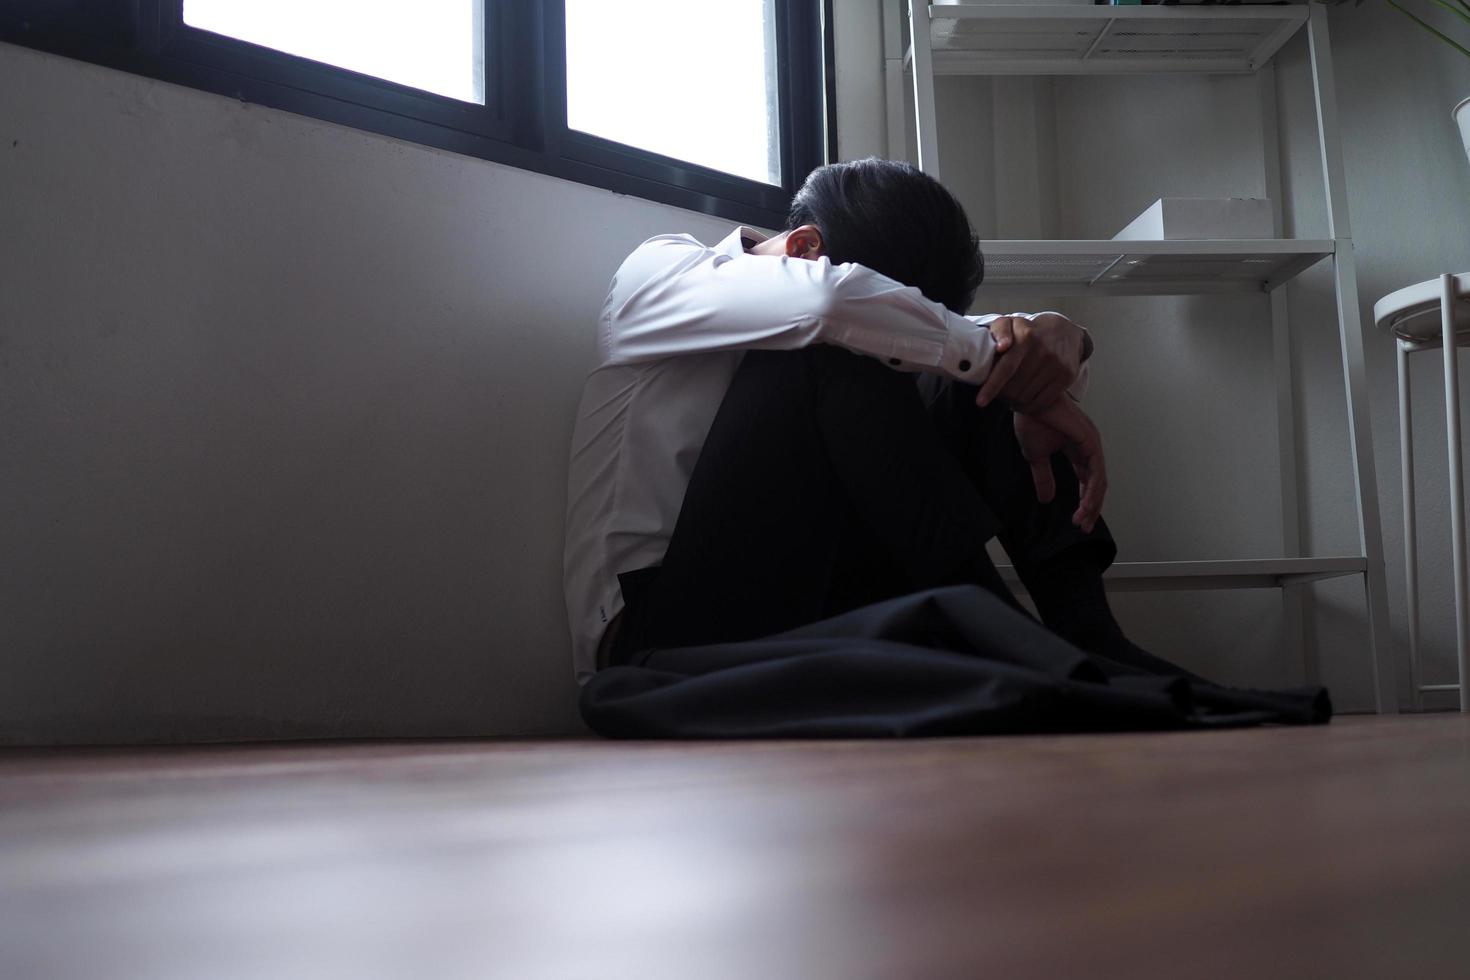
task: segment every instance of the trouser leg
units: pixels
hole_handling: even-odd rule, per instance
[[[1070,523],[1079,499],[1078,481],[1070,465],[1060,454],[1051,460],[1057,495],[1050,504],[1038,504],[1028,466],[1022,457],[1014,433],[1012,413],[997,402],[982,410],[975,403],[978,388],[926,375],[919,385],[942,438],[985,498],[998,523],[998,535],[1045,624],[1073,644],[1125,668],[1152,673],[1180,673],[1199,678],[1137,646],[1123,632],[1113,616],[1103,587],[1102,574],[1116,556],[1116,545],[1101,518],[1090,533]]]
[[[657,573],[626,581],[627,619],[614,660],[643,647],[710,643],[769,635],[878,599],[942,585],[976,582],[1015,604],[987,556],[984,544],[999,531],[1010,541],[1044,551],[1056,522],[1029,513],[1024,503],[1031,479],[1011,436],[996,449],[977,436],[972,447],[980,462],[956,453],[926,409],[912,377],[834,347],[816,346],[799,351],[747,353],[725,397],[696,465],[666,557]],[[993,497],[1007,516],[1000,520],[988,499]],[[990,456],[1016,455],[989,468]],[[1016,533],[1001,525],[1018,521]]]
[[[1059,454],[1051,460],[1056,492],[1051,503],[1038,502],[1029,465],[1022,456],[1014,431],[1014,414],[999,400],[983,408],[977,405],[978,387],[926,374],[919,381],[920,390],[940,437],[987,504],[996,522],[998,537],[1024,583],[1034,593],[1038,584],[1038,571],[1061,556],[1087,563],[1100,575],[1113,561],[1117,549],[1104,520],[1099,519],[1091,532],[1083,531],[1070,521],[1079,501],[1079,483],[1069,463]]]

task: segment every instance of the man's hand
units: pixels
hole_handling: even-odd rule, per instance
[[[1032,319],[1021,317],[999,317],[988,328],[995,341],[997,356],[989,375],[980,389],[977,401],[982,408],[998,397],[1004,397],[1016,411],[1036,413],[1057,400],[1076,382],[1085,349],[1085,331],[1066,317],[1056,314],[1041,314]]]
[[[1079,480],[1079,504],[1071,519],[1075,525],[1090,533],[1099,517],[1107,487],[1107,477],[1100,433],[1092,421],[1071,399],[1063,396],[1036,414],[1014,414],[1014,428],[1023,456],[1030,466],[1039,502],[1049,503],[1055,495],[1055,482],[1051,467],[1051,457],[1058,451],[1064,452]]]

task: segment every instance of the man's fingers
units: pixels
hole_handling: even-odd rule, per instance
[[[1096,427],[1086,415],[1069,403],[1060,403],[1060,410],[1049,413],[1049,418],[1054,420],[1055,426],[1068,440],[1062,451],[1071,462],[1079,480],[1079,502],[1072,518],[1074,524],[1090,533],[1100,516],[1107,488],[1106,466],[1101,436]]]
[[[977,397],[977,404],[984,407],[996,398],[1019,368],[1021,362],[1017,353],[1005,356],[997,357],[993,363],[989,375],[981,387]]]
[[[1089,478],[1083,486],[1084,492],[1074,517],[1074,523],[1089,533],[1093,530],[1097,521],[1100,517],[1104,498],[1106,493],[1106,480]]]
[[[1092,531],[1100,515],[1107,488],[1106,470],[1101,436],[1092,421],[1070,401],[1062,398],[1032,416],[1023,413],[1015,415],[1015,429],[1022,453],[1030,467],[1039,502],[1048,503],[1055,498],[1055,482],[1051,468],[1051,459],[1058,450],[1069,460],[1078,478],[1079,502],[1072,516],[1073,523],[1087,531]]]
[[[988,328],[996,345],[996,354],[990,374],[982,386],[977,398],[977,403],[983,408],[1000,396],[1002,390],[1021,367],[1022,352],[1015,349],[1019,338],[1017,322],[1018,318],[1010,317],[1000,317],[990,323]]]
[[[1073,516],[1073,522],[1086,531],[1091,532],[1101,512],[1107,489],[1107,479],[1104,459],[1099,441],[1092,440],[1089,445],[1073,447],[1068,455],[1073,457],[1073,464],[1079,478],[1081,491],[1079,504]]]
[[[1055,483],[1049,459],[1031,460],[1030,465],[1038,501],[1043,504],[1051,502],[1055,495]]]
[[[1011,317],[1000,317],[989,324],[988,329],[995,343],[997,353],[1002,353],[1013,345],[1014,333]]]

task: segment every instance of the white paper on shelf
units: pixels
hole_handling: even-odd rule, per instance
[[[1157,201],[1114,236],[1114,240],[1201,240],[1224,239],[1273,239],[1273,217],[1269,200],[1253,198],[1164,198]]]

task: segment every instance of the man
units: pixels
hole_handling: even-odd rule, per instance
[[[977,584],[1020,611],[986,553],[986,541],[998,535],[1050,630],[1084,651],[1140,669],[1178,671],[1128,642],[1108,609],[1100,578],[1116,550],[1099,514],[1108,484],[1100,436],[1078,404],[1092,347],[1087,332],[1060,314],[966,317],[983,272],[977,242],[963,208],[941,185],[908,164],[870,159],[815,170],[793,201],[787,231],[770,239],[743,227],[712,248],[684,235],[660,236],[642,244],[618,269],[599,320],[599,365],[587,382],[572,445],[566,548],[567,599],[579,682],[602,668],[635,662],[642,651],[763,638],[885,599],[946,585]]]

